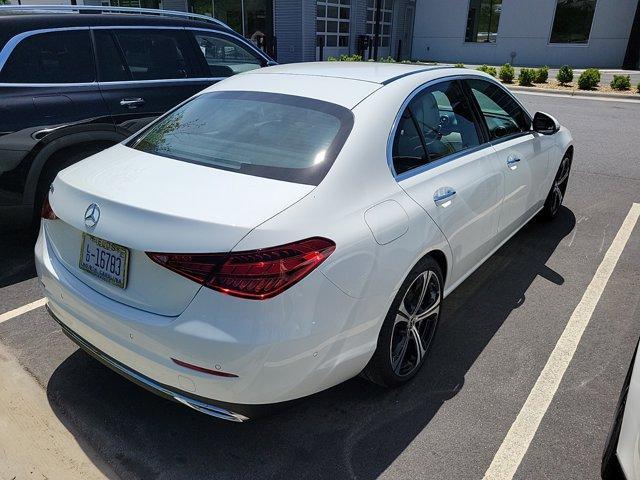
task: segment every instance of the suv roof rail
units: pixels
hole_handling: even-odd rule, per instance
[[[128,7],[98,6],[72,5],[6,5],[0,7],[0,13],[7,11],[45,13],[79,13],[88,12],[92,13],[125,14],[138,14],[162,16],[175,17],[186,19],[191,19],[216,24],[227,29],[232,30],[227,24],[215,18],[203,15],[185,12],[170,10],[144,8]]]

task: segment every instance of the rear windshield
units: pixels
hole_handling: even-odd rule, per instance
[[[185,161],[246,174],[306,184],[317,185],[327,173],[343,145],[353,125],[353,116],[349,109],[327,102],[289,95],[258,92],[225,91],[206,93],[194,98],[163,117],[131,142],[129,146],[141,151]]]

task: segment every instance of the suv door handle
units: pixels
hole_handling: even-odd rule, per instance
[[[134,109],[142,106],[145,104],[145,100],[142,98],[124,98],[120,100],[120,105],[124,107],[128,107],[130,109]]]
[[[449,205],[456,194],[456,192],[453,188],[449,187],[440,187],[434,194],[433,199],[436,206],[440,206],[445,208]]]

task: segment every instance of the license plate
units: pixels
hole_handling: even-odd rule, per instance
[[[129,250],[123,246],[83,233],[82,245],[80,253],[79,267],[83,270],[110,284],[120,288],[125,289],[127,284],[127,275],[129,255]]]

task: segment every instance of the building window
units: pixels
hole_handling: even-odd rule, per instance
[[[470,0],[465,38],[465,42],[491,43],[495,43],[496,41],[502,5],[502,0]]]
[[[318,38],[323,38],[325,47],[349,47],[350,20],[351,0],[317,0],[317,25],[316,29]]]
[[[160,0],[101,0],[101,6],[128,7],[141,8],[160,9]]]
[[[214,17],[224,22],[234,30],[248,38],[256,45],[260,45],[265,38],[272,36],[273,32],[273,0],[187,0],[188,12]],[[152,0],[139,0],[143,2]]]
[[[586,43],[588,42],[596,5],[596,0],[557,0],[555,15],[551,34],[550,43]]]
[[[384,47],[389,47],[391,38],[392,18],[392,0],[381,0],[380,21],[380,35],[379,46]],[[375,32],[375,12],[377,0],[367,0],[367,34],[373,36]]]

